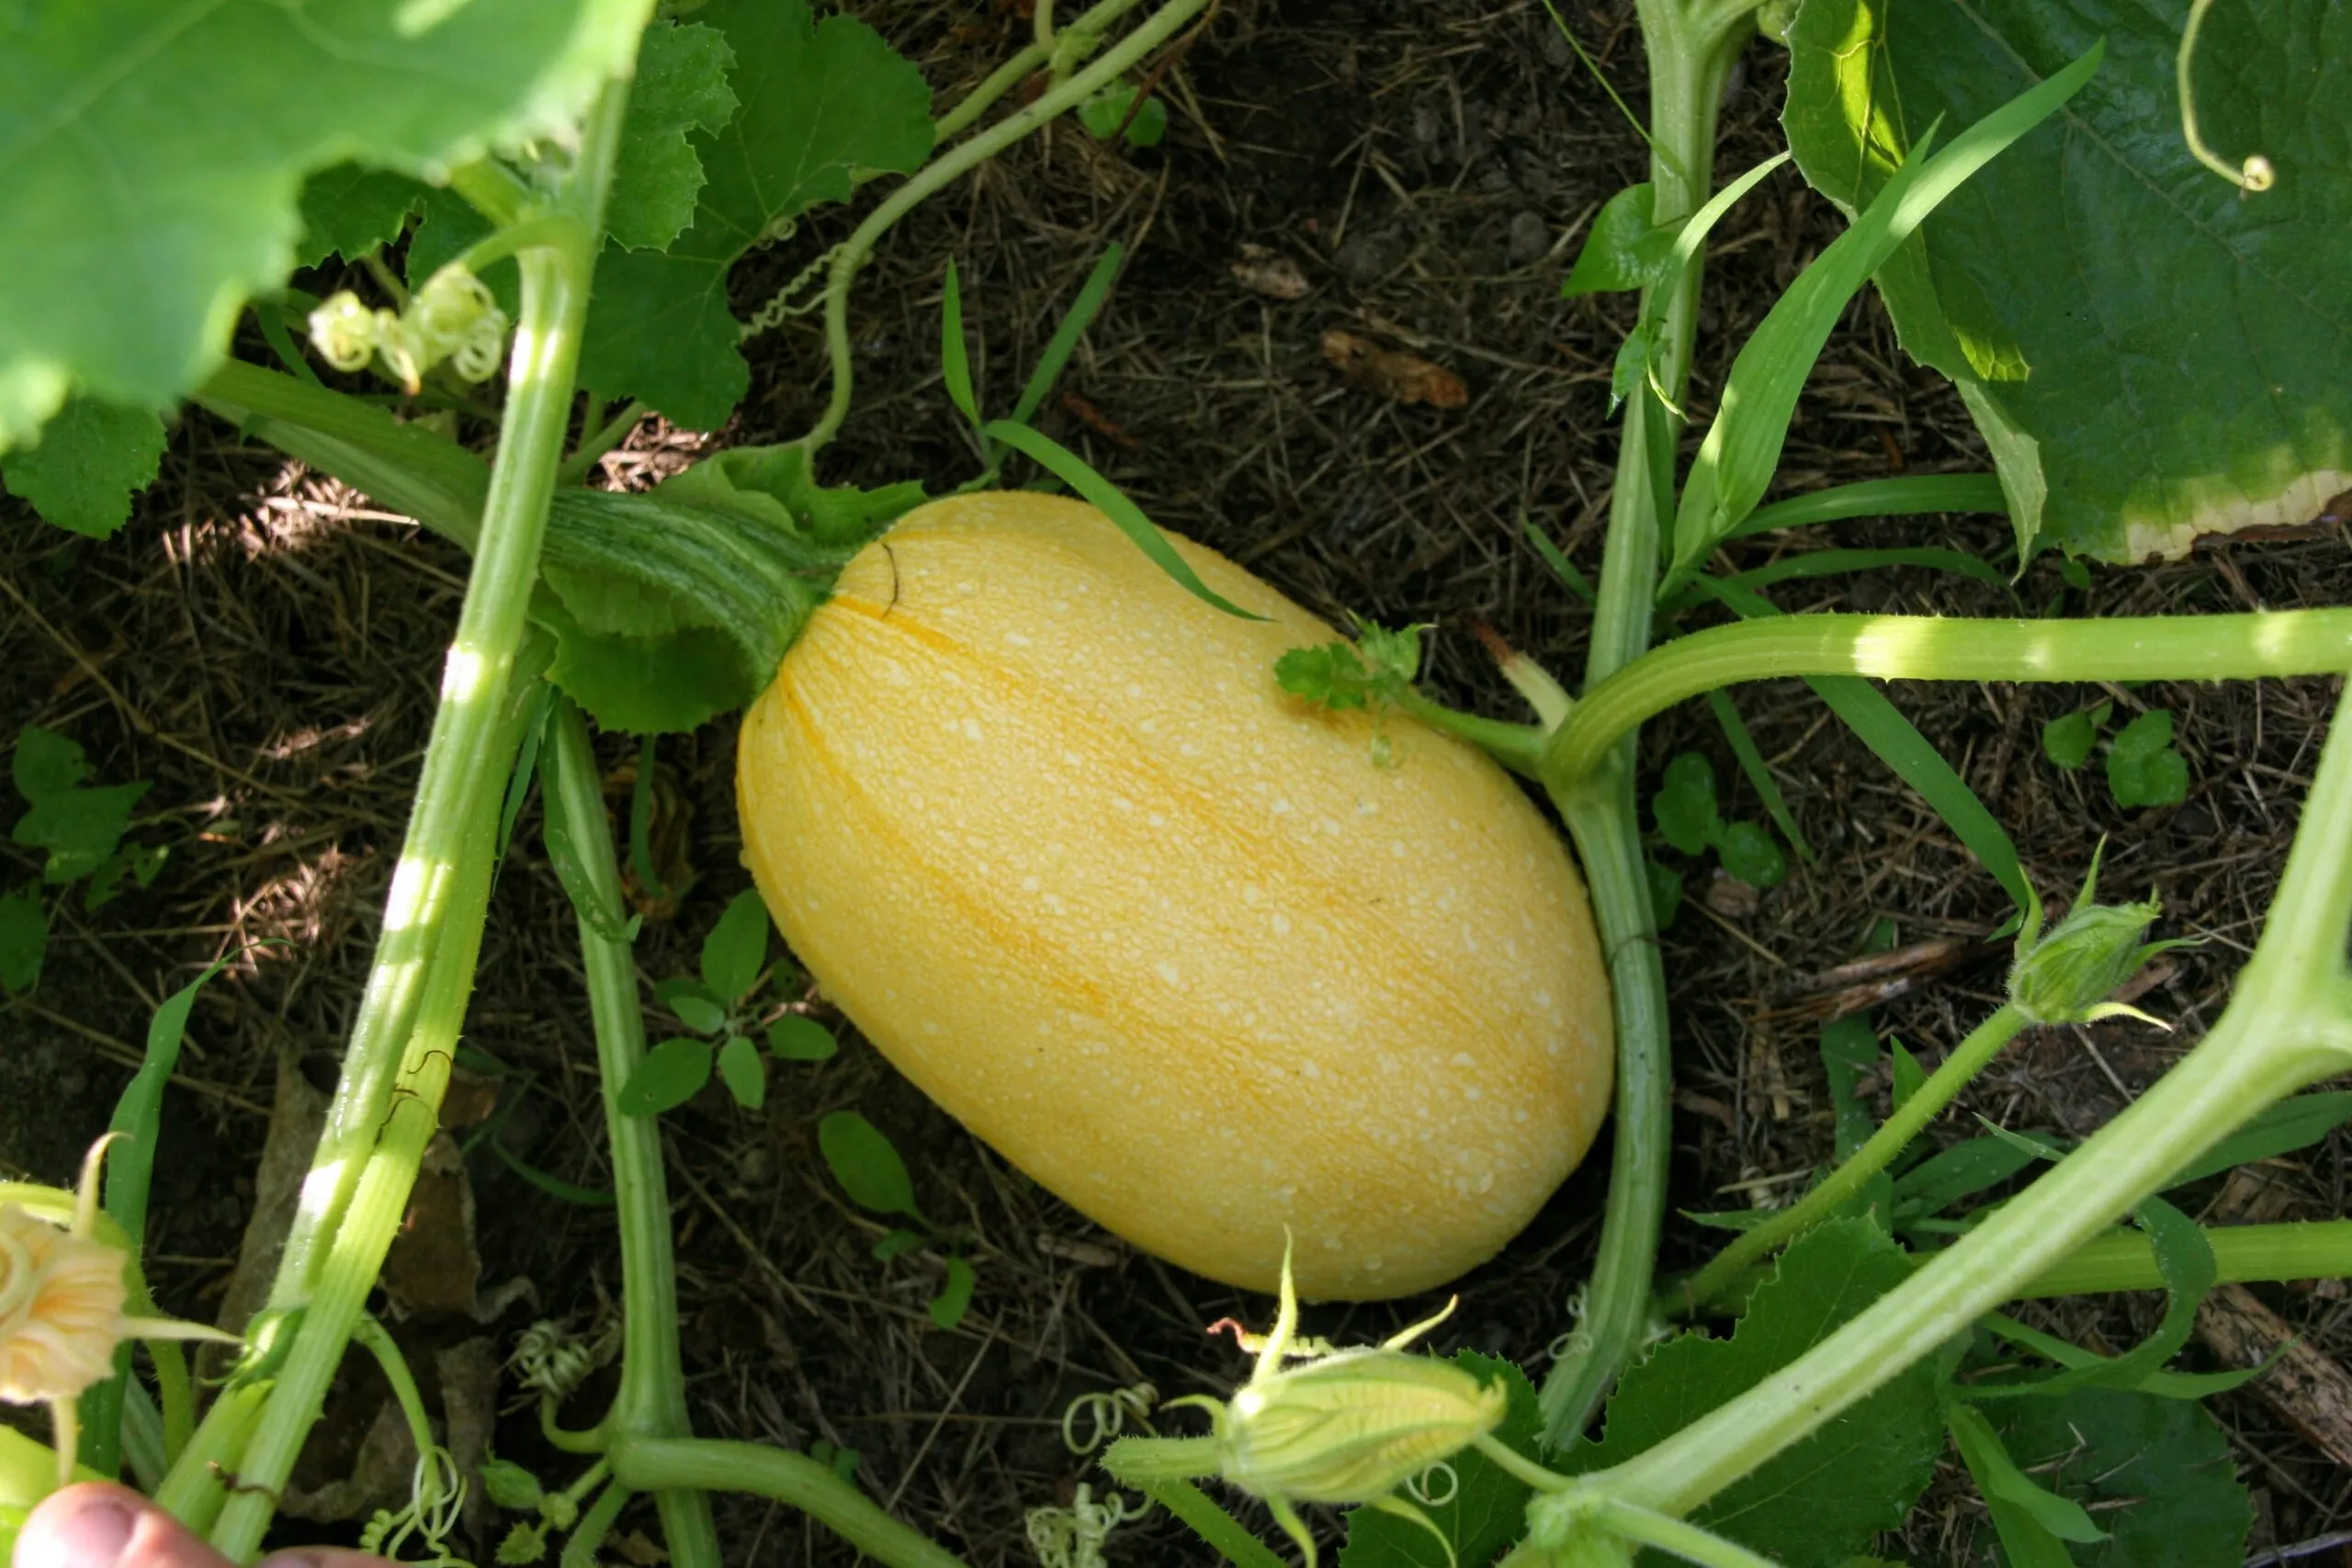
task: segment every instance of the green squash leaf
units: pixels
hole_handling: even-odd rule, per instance
[[[1840,1218],[1800,1237],[1783,1253],[1772,1278],[1757,1287],[1736,1330],[1727,1340],[1689,1331],[1663,1342],[1626,1372],[1608,1403],[1603,1439],[1571,1452],[1566,1468],[1580,1473],[1604,1469],[1637,1455],[1793,1360],[1912,1274],[1902,1250],[1867,1220]],[[1943,1445],[1943,1421],[1935,1393],[1936,1368],[1924,1362],[1901,1374],[1814,1436],[1790,1448],[1694,1512],[1691,1519],[1791,1568],[1833,1568],[1901,1521],[1931,1478]]]
[[[315,0],[298,7],[225,4],[171,9],[142,0],[83,0],[82,4],[12,8],[0,46],[0,449],[31,442],[73,389],[120,406],[160,410],[193,389],[224,358],[240,304],[281,282],[296,261],[303,176],[345,160],[423,175],[496,146],[567,130],[603,82],[627,69],[645,18],[645,0],[511,0],[500,5],[417,5],[409,0]]]
[[[706,175],[688,227],[662,252],[609,251],[600,263],[581,367],[582,380],[606,398],[638,397],[683,427],[709,430],[723,423],[749,385],[748,367],[737,347],[741,328],[728,308],[727,273],[739,257],[818,203],[846,199],[856,179],[873,172],[911,172],[931,151],[930,90],[920,73],[864,22],[838,14],[816,22],[806,0],[713,0],[696,13],[696,22],[722,32],[737,62],[732,85],[741,107],[721,131],[690,131],[685,140]]]
[[[16,450],[0,461],[0,481],[53,525],[94,539],[110,538],[129,518],[132,496],[154,479],[165,441],[164,426],[152,412],[75,396],[41,429],[38,445]],[[0,285],[0,310],[5,310],[5,285]]]
[[[1636,290],[1663,280],[1670,271],[1679,225],[1656,226],[1653,221],[1654,187],[1646,182],[1625,188],[1609,200],[1596,216],[1561,292],[1563,298],[1575,298],[1590,293]]]
[[[1708,759],[1701,753],[1684,752],[1673,757],[1667,765],[1659,790],[1652,796],[1652,813],[1659,832],[1670,846],[1686,854],[1701,854],[1714,840],[1720,828],[1715,775]]]
[[[2202,1568],[2244,1561],[2253,1517],[2244,1485],[2237,1480],[2228,1437],[2200,1404],[2140,1393],[2084,1387],[2057,1399],[2021,1399],[1987,1412],[2014,1463],[2052,1490],[2085,1506],[2107,1537],[2073,1549],[2076,1568]]]
[[[2185,554],[2199,534],[2309,520],[2352,481],[2352,275],[2332,238],[2352,224],[2352,166],[2346,162],[2340,105],[2352,99],[2352,15],[2327,0],[2214,7],[2200,34],[2192,73],[2200,130],[2231,160],[2260,152],[2278,169],[2276,188],[2246,196],[2194,162],[2181,136],[2174,65],[2185,9],[2147,0],[2097,0],[2058,10],[2027,0],[1905,6],[1898,25],[1885,0],[1808,0],[1793,28],[1786,129],[1806,179],[1851,212],[1871,198],[1902,152],[1933,118],[1971,121],[2105,39],[2109,60],[2088,89],[1947,202],[1876,278],[1909,354],[1958,380],[2009,489],[2021,559],[2040,543],[2121,563]]]
[[[645,30],[631,90],[605,214],[605,230],[618,244],[633,249],[661,249],[675,240],[694,218],[696,198],[707,175],[687,134],[695,130],[713,136],[724,130],[739,107],[726,79],[735,59],[725,37],[707,25],[658,22]]]
[[[304,183],[300,200],[303,231],[296,251],[298,266],[314,266],[333,254],[356,260],[400,239],[409,218],[421,209],[424,194],[431,188],[403,175],[345,162],[314,174]]]

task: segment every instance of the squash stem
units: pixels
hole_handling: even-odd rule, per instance
[[[831,267],[825,299],[825,323],[831,379],[828,406],[802,443],[812,459],[832,439],[846,417],[854,391],[854,365],[847,315],[849,291],[855,276],[883,235],[909,210],[966,173],[1028,136],[1112,82],[1169,39],[1207,6],[1210,0],[1171,0],[1088,65],[1047,90],[1033,104],[967,139],[923,167],[883,201],[841,246]]]
[[[1675,1313],[1681,1316],[1707,1304],[1744,1279],[1750,1268],[1787,1240],[1829,1217],[1860,1193],[1871,1178],[1888,1167],[1926,1126],[2030,1021],[2015,1006],[2005,1003],[1959,1043],[1936,1071],[1860,1148],[1798,1201],[1742,1234],[1686,1283],[1673,1291]]]
[[[2068,682],[2240,679],[2340,671],[2352,667],[2352,607],[2203,615],[2039,621],[1824,614],[1762,618],[1701,631],[1650,652],[1594,684],[1552,737],[1543,763],[1548,776],[1572,781],[1600,768],[1641,722],[1692,696],[1747,680],[1825,675],[1949,681]]]
[[[210,1465],[222,1463],[246,1484],[220,1506],[212,1544],[236,1562],[255,1551],[398,1227],[445,1087],[480,948],[503,793],[527,712],[512,699],[526,684],[527,654],[545,646],[528,633],[526,615],[571,402],[605,190],[616,155],[628,83],[608,83],[587,117],[577,168],[555,209],[570,220],[520,256],[524,299],[511,364],[506,415],[486,499],[473,571],[443,674],[442,700],[423,766],[415,808],[388,899],[383,933],[338,1086],[271,1294],[272,1310],[304,1313],[242,1451],[217,1448],[208,1438],[229,1435],[209,1418],[165,1483],[165,1492],[204,1506]]]
[[[2345,953],[2352,928],[2352,694],[2340,702],[2293,848],[2255,954],[2240,975],[2234,997],[2211,1032],[2148,1091],[2039,1180],[1842,1328],[1756,1386],[1623,1465],[1587,1478],[1613,1497],[1681,1516],[1825,1425],[2004,1302],[2020,1295],[2260,1110],[2302,1087],[2352,1067],[2342,1010],[2352,987]]]
[[[1651,1284],[1664,1210],[1670,1128],[1666,1000],[1635,807],[1634,738],[1628,732],[1586,774],[1570,776],[1547,757],[1543,777],[1577,844],[1608,957],[1617,1035],[1617,1076],[1611,1191],[1592,1277],[1586,1285],[1568,1351],[1555,1362],[1541,1391],[1546,1445],[1564,1449],[1579,1433],[1648,1330]],[[1663,400],[1646,389],[1627,407],[1586,672],[1587,690],[1594,689],[1648,649],[1664,521],[1673,515],[1673,448],[1680,423]],[[1724,79],[1749,25],[1746,17],[1708,17],[1679,0],[1641,0],[1639,10],[1652,80],[1652,180],[1656,221],[1668,223],[1693,212],[1712,186],[1718,106]],[[1672,282],[1655,363],[1656,382],[1679,405],[1688,377],[1704,265],[1697,259]]]
[[[617,1098],[645,1055],[644,1024],[631,942],[601,935],[582,919],[579,930],[598,1054],[620,1235],[624,1299],[624,1331],[620,1388],[602,1432],[673,1439],[692,1436],[680,1352],[670,1211],[658,1121],[623,1112]],[[561,818],[578,826],[571,838],[591,893],[609,909],[626,906],[586,721],[570,698],[560,698],[553,712],[548,787],[559,795]],[[671,1560],[679,1568],[717,1568],[721,1560],[707,1494],[690,1487],[658,1490],[654,1495]]]
[[[967,1568],[963,1560],[889,1515],[829,1466],[804,1455],[758,1444],[720,1439],[652,1438],[616,1433],[608,1456],[616,1485],[633,1491],[727,1490],[767,1497],[797,1508],[832,1529],[862,1552],[890,1568]]]

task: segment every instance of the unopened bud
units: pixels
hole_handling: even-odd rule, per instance
[[[2020,936],[2007,987],[2012,1006],[2035,1024],[2086,1022],[2123,1015],[2168,1027],[2137,1009],[2106,999],[2140,971],[2154,954],[2193,943],[2181,939],[2144,944],[2141,939],[2162,908],[2154,897],[2144,902],[2116,906],[2093,903],[2099,857],[2096,852],[2082,889],[2068,914],[2044,934],[2040,930],[2040,905],[2032,904]]]
[[[1482,1385],[1472,1374],[1448,1362],[1400,1351],[1381,1349],[1342,1353],[1257,1380],[1236,1393],[1218,1434],[1220,1469],[1226,1479],[1261,1497],[1333,1504],[1363,1504],[1385,1496],[1407,1481],[1454,1454],[1501,1423],[1509,1397],[1502,1382]]]

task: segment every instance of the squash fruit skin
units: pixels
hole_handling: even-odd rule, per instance
[[[783,933],[828,996],[916,1086],[1037,1182],[1135,1245],[1211,1279],[1273,1291],[1290,1230],[1298,1291],[1310,1298],[1377,1299],[1427,1290],[1488,1258],[1524,1225],[1584,1154],[1609,1103],[1613,1050],[1608,980],[1583,886],[1558,838],[1511,779],[1476,749],[1394,713],[1383,720],[1394,764],[1374,765],[1366,715],[1321,712],[1280,691],[1272,667],[1286,649],[1330,641],[1331,628],[1224,558],[1170,533],[1170,541],[1214,591],[1269,620],[1250,623],[1205,605],[1170,580],[1091,505],[1030,492],[956,497],[919,507],[853,560],[741,726],[736,782],[749,866]]]

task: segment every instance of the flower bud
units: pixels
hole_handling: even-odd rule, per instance
[[[2177,943],[2143,944],[2140,940],[2161,909],[2154,898],[2144,903],[2115,906],[2079,903],[2055,927],[2022,953],[2012,968],[2007,987],[2012,1004],[2034,1024],[2085,1022],[2119,1015],[2146,1018],[2136,1010],[2105,999],[2136,974],[2153,955]]]
[[[1509,1397],[1501,1381],[1485,1385],[1452,1363],[1393,1349],[1342,1352],[1253,1381],[1234,1395],[1218,1432],[1220,1469],[1226,1479],[1261,1497],[1329,1504],[1362,1504],[1384,1497],[1410,1478],[1450,1457],[1501,1423]]]

